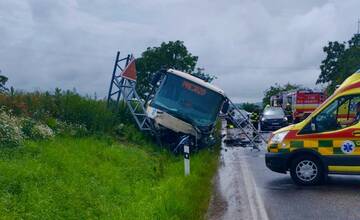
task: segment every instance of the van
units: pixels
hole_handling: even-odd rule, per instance
[[[278,130],[272,134],[268,143],[266,156],[265,157],[266,166],[273,171],[281,173],[286,173],[289,171],[294,183],[302,185],[312,185],[322,183],[326,178],[328,174],[348,174],[355,175],[360,174],[360,125],[359,121],[360,117],[360,69],[344,81],[329,98],[314,111],[303,121],[297,124],[291,125]]]

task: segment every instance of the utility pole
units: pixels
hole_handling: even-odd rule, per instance
[[[357,33],[359,36],[360,32],[360,19],[358,19],[357,26]]]

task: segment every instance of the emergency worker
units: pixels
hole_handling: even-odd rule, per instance
[[[253,112],[250,117],[251,121],[251,122],[255,128],[258,128],[259,116],[260,115],[256,112]]]
[[[234,126],[232,123],[231,119],[230,118],[226,118],[227,124],[227,128],[233,128]],[[229,113],[231,117],[234,117],[235,116],[235,112],[234,109],[231,109]]]
[[[284,111],[286,118],[287,116],[288,122],[292,122],[293,120],[292,113],[292,109],[290,103],[287,103]]]

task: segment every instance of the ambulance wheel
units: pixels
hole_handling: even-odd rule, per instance
[[[299,155],[301,156],[295,158],[291,163],[290,170],[290,174],[292,179],[296,184],[301,185],[317,185],[323,183],[323,182],[325,178],[325,174],[324,169],[319,159],[313,156],[309,155]]]

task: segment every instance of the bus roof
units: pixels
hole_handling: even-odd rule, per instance
[[[225,94],[223,90],[201,79],[191,75],[191,74],[176,70],[172,69],[168,69],[167,72],[178,76],[182,78],[186,79],[197,84],[213,91],[222,95],[223,96],[225,96]]]

